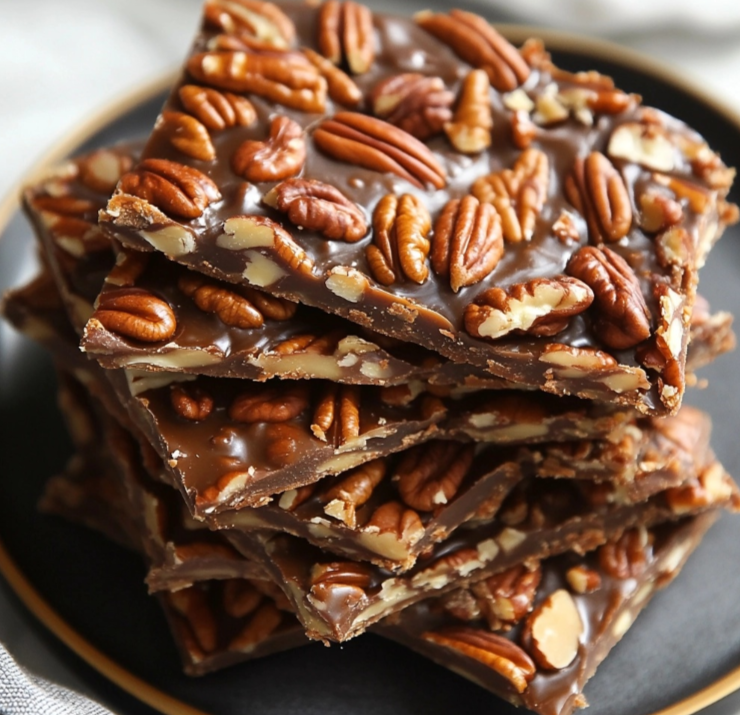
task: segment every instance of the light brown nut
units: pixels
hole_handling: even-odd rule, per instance
[[[538,131],[537,127],[530,117],[529,113],[521,109],[513,112],[511,119],[511,129],[512,139],[516,147],[523,150],[529,147],[536,136]]]
[[[391,501],[382,505],[375,510],[362,529],[367,532],[376,532],[380,534],[393,534],[399,541],[409,544],[415,544],[424,534],[424,527],[417,512],[406,507],[398,501]]]
[[[40,212],[47,212],[58,216],[77,217],[82,217],[87,214],[91,214],[96,211],[98,204],[88,199],[78,198],[70,195],[52,196],[47,195],[34,197],[32,203],[35,209]]]
[[[325,442],[331,438],[334,443],[339,446],[359,436],[361,428],[360,419],[360,391],[357,385],[339,385],[330,383],[326,385],[324,391],[315,408],[311,426],[311,430],[318,439]]]
[[[500,216],[491,204],[481,204],[472,194],[460,199],[453,199],[446,204],[436,221],[432,240],[431,260],[434,271],[438,275],[449,278],[452,290],[457,293],[461,288],[475,284],[486,278],[497,266],[503,254],[504,247]]]
[[[354,107],[360,104],[363,99],[362,92],[352,79],[347,74],[326,58],[309,48],[303,48],[304,54],[326,80],[328,87],[328,94],[333,101],[349,107]]]
[[[166,598],[173,609],[184,617],[191,634],[200,649],[207,654],[214,651],[217,645],[217,626],[215,618],[208,604],[205,592],[199,586],[195,585],[184,589],[167,593]]]
[[[321,113],[325,111],[327,83],[316,68],[302,55],[287,54],[280,56],[272,54],[268,55],[235,51],[196,53],[187,61],[187,71],[197,81],[220,89],[243,94],[252,94],[293,109],[311,113]]]
[[[608,542],[599,548],[598,553],[599,564],[604,571],[615,578],[624,579],[637,577],[646,569],[648,555],[647,550],[650,545],[649,534],[644,527],[627,530],[619,539]]]
[[[396,468],[392,478],[397,484],[399,494],[404,503],[416,510],[430,512],[454,499],[473,461],[475,450],[473,444],[463,444],[451,441],[442,441],[436,440],[407,450]]]
[[[579,565],[570,568],[566,573],[566,579],[573,591],[579,594],[584,594],[593,592],[599,589],[601,585],[601,577],[598,572],[583,565]]]
[[[697,184],[678,177],[658,173],[654,173],[652,177],[655,182],[670,189],[675,194],[677,198],[685,200],[690,210],[696,213],[701,214],[707,213],[713,204],[713,192],[704,187]]]
[[[462,621],[474,621],[479,619],[482,615],[476,597],[467,588],[456,590],[443,595],[439,598],[439,602],[442,607],[455,618]]]
[[[580,280],[564,276],[554,278],[540,278],[513,285],[506,289],[496,287],[486,290],[476,298],[475,302],[466,307],[464,317],[466,329],[471,336],[494,340],[512,333],[524,333],[541,336],[552,336],[565,329],[571,317],[584,311],[593,303],[594,295],[590,287]]]
[[[672,171],[675,167],[676,162],[677,150],[664,128],[659,124],[652,123],[626,122],[615,128],[610,138],[607,150],[608,157],[636,163],[657,171]]]
[[[640,226],[646,233],[656,233],[680,222],[683,217],[683,210],[679,203],[659,192],[654,190],[646,190],[639,197],[640,214],[638,220]]]
[[[265,432],[266,446],[265,452],[268,462],[274,467],[283,467],[293,464],[300,456],[300,446],[305,443],[305,429],[297,425],[282,423],[268,424],[268,428]]]
[[[537,589],[540,583],[542,574],[539,564],[532,570],[523,565],[518,565],[471,585],[471,591],[476,597],[481,611],[492,630],[512,627],[532,610]]]
[[[143,342],[158,342],[169,339],[174,335],[177,326],[174,312],[167,302],[142,289],[136,288],[126,288],[101,294],[94,316],[108,331]]]
[[[231,34],[245,34],[276,48],[288,48],[294,41],[296,32],[292,20],[274,3],[261,0],[207,0],[204,9],[204,17],[207,22]]]
[[[624,349],[633,347],[650,336],[650,315],[638,280],[633,270],[623,258],[609,248],[602,249],[591,246],[584,246],[574,253],[568,263],[566,272],[587,284],[593,291],[595,298],[596,317],[593,323],[594,329],[600,340],[610,347],[616,349]]]
[[[424,29],[452,48],[459,57],[473,66],[485,70],[493,87],[501,92],[511,91],[521,85],[530,74],[530,68],[518,51],[483,18],[472,13],[453,9],[448,15],[425,12],[415,15],[416,22]]]
[[[318,484],[314,483],[286,491],[281,494],[278,503],[279,507],[287,511],[293,511],[312,497]]]
[[[733,495],[733,488],[731,480],[727,477],[720,463],[714,462],[700,472],[699,476],[688,483],[678,487],[673,487],[666,490],[666,499],[673,513],[677,515],[687,514],[698,509],[703,509],[709,506],[726,503]]]
[[[116,258],[116,264],[107,275],[105,280],[106,284],[113,285],[120,287],[128,287],[133,286],[146,269],[152,254],[138,251],[126,251],[118,254]]]
[[[378,202],[373,215],[373,242],[366,248],[366,255],[370,271],[377,281],[383,285],[389,285],[407,279],[419,284],[424,283],[428,276],[427,258],[430,246],[427,236],[431,228],[431,216],[419,198],[411,194],[404,194],[400,198],[393,194],[387,194]]]
[[[372,567],[368,564],[348,561],[338,562],[321,563],[314,565],[311,571],[311,588],[313,592],[316,586],[344,586],[365,589],[369,587],[372,577]]]
[[[146,159],[138,164],[133,170],[123,175],[118,185],[118,191],[127,194],[142,198],[166,214],[187,219],[198,218],[209,204],[220,199],[221,195],[215,183],[203,173],[191,167],[164,159]]]
[[[288,179],[275,187],[262,198],[265,203],[287,214],[291,222],[300,227],[316,231],[333,240],[342,240],[352,243],[358,241],[366,235],[368,228],[366,219],[361,209],[333,186],[316,180]]]
[[[122,175],[132,167],[133,163],[131,156],[122,152],[111,149],[100,149],[75,160],[79,171],[78,177],[79,181],[88,188],[107,197],[111,194]]]
[[[323,151],[336,159],[367,168],[374,171],[393,173],[422,189],[426,183],[440,189],[446,185],[446,172],[427,146],[403,130],[380,119],[353,112],[340,112],[320,124],[313,134],[316,145]]]
[[[366,7],[351,0],[340,2],[336,0],[329,0],[322,5],[319,15],[318,44],[321,54],[337,66],[344,58],[352,74],[363,74],[371,68],[375,57],[375,45],[373,29],[372,12]]]
[[[234,618],[242,618],[252,612],[260,605],[263,596],[249,581],[242,579],[229,579],[224,582],[223,587],[223,597],[224,609],[227,614]]]
[[[660,265],[664,267],[675,266],[684,267],[689,265],[695,252],[693,242],[691,236],[685,228],[675,226],[660,232],[655,238],[655,248],[656,256]]]
[[[229,643],[228,648],[231,651],[251,652],[256,645],[266,640],[278,627],[284,617],[274,602],[264,602],[257,610],[247,624]]]
[[[691,159],[691,165],[694,175],[706,182],[710,188],[720,191],[726,191],[732,186],[736,173],[736,169],[725,166],[718,155],[714,152],[703,142],[692,154]]]
[[[190,297],[201,310],[208,313],[214,313],[226,325],[246,329],[252,329],[262,327],[264,323],[263,315],[249,300],[221,284],[208,280],[201,276],[194,273],[185,273],[178,280],[178,287],[186,296]]]
[[[186,113],[170,111],[164,111],[159,116],[155,124],[155,130],[160,136],[164,136],[172,146],[185,155],[201,161],[212,161],[215,157],[215,150],[207,129],[198,119]]]
[[[231,164],[235,173],[251,182],[261,182],[280,181],[296,175],[302,170],[306,156],[306,146],[302,127],[286,116],[277,116],[272,119],[269,136],[265,141],[248,140],[242,143],[232,155]]]
[[[274,348],[274,352],[281,355],[291,355],[300,353],[324,355],[333,355],[340,340],[345,337],[345,333],[340,331],[332,331],[324,335],[304,334],[294,336],[280,343]]]
[[[276,297],[249,287],[244,286],[239,288],[240,294],[250,301],[262,314],[267,319],[278,321],[285,321],[291,319],[296,313],[298,306],[297,304],[282,298]]]
[[[444,82],[440,77],[430,77],[416,73],[402,73],[383,80],[374,87],[369,100],[374,115],[403,130],[423,142],[442,131],[446,123],[452,119],[451,107],[454,101],[454,94],[446,89]]]
[[[624,181],[607,157],[599,152],[592,152],[585,160],[579,157],[565,180],[565,192],[569,201],[586,220],[591,241],[597,245],[607,242],[615,242],[626,236],[631,227],[633,217],[630,199]]]
[[[213,398],[204,390],[200,387],[188,385],[172,385],[170,389],[170,397],[171,403],[176,413],[185,419],[196,422],[204,420],[211,414],[214,404]]]
[[[244,97],[210,88],[187,84],[180,87],[177,94],[185,110],[198,119],[204,126],[213,131],[217,131],[236,126],[249,126],[255,123],[257,119],[256,111],[252,103]]]
[[[489,174],[476,180],[471,189],[471,193],[482,203],[492,203],[501,217],[504,240],[511,242],[518,242],[532,238],[537,220],[547,197],[549,184],[549,162],[546,154],[538,149],[529,148],[522,152],[511,169],[506,169]]]
[[[303,384],[292,384],[283,383],[278,387],[254,386],[251,390],[238,396],[232,403],[229,409],[229,418],[234,421],[248,424],[257,422],[278,423],[290,421],[300,415],[309,405],[309,398],[308,387]]]
[[[508,680],[519,693],[524,692],[536,673],[536,668],[530,657],[519,646],[499,635],[477,628],[458,626],[432,632],[426,632],[421,635],[426,640],[456,651],[487,666]]]
[[[356,522],[355,518],[356,510],[369,500],[378,484],[382,481],[386,473],[386,464],[384,459],[375,459],[352,470],[339,481],[321,495],[321,501],[326,504],[325,512],[340,519],[345,523],[354,528]]]
[[[558,589],[541,602],[528,618],[522,633],[522,642],[540,667],[547,670],[560,670],[570,665],[578,654],[581,637],[584,631],[584,624],[571,594],[566,589]]]
[[[462,86],[459,102],[452,121],[444,125],[444,129],[453,147],[463,154],[477,154],[491,146],[491,131],[493,127],[492,111],[489,94],[490,86],[487,74],[482,70],[472,70],[465,79]]]
[[[552,227],[553,234],[557,237],[560,242],[564,244],[577,243],[580,241],[580,235],[573,216],[570,212],[563,210],[555,222]]]

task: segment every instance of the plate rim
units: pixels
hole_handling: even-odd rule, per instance
[[[139,678],[96,647],[63,618],[37,590],[17,564],[0,537],[0,573],[24,606],[41,624],[90,666],[124,691],[165,715],[209,715]],[[693,97],[732,124],[740,132],[740,112],[712,92],[704,89],[695,81],[680,74],[666,63],[642,52],[602,38],[592,38],[581,34],[522,24],[496,23],[495,27],[516,44],[534,36],[544,41],[546,48],[602,59],[652,77]],[[118,98],[103,105],[78,127],[57,141],[15,182],[0,202],[0,238],[19,208],[21,190],[74,152],[95,134],[123,115],[166,91],[174,82],[181,70],[167,71],[123,94]],[[740,689],[740,664],[707,686],[651,715],[693,715]]]

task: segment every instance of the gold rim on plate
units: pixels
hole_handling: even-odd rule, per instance
[[[37,591],[14,561],[0,539],[0,572],[23,603],[41,623],[88,664],[122,689],[165,715],[208,715],[149,684],[121,666],[89,642],[62,618]],[[540,37],[550,50],[579,54],[607,61],[648,76],[690,95],[735,126],[740,134],[740,113],[693,83],[678,75],[663,63],[639,52],[602,39],[592,39],[576,34],[522,25],[497,25],[511,42],[520,43],[530,37]],[[90,137],[124,114],[167,90],[176,81],[176,72],[169,72],[107,105],[90,119],[55,145],[33,166],[0,203],[0,236],[4,231],[18,206],[21,189],[63,159],[73,153]],[[652,715],[692,715],[740,689],[740,665],[708,686]]]

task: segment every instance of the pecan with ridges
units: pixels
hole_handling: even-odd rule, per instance
[[[225,325],[246,329],[258,328],[264,326],[264,319],[262,313],[248,300],[231,289],[193,273],[182,274],[178,281],[178,287],[186,295],[191,298],[202,311],[216,314]]]
[[[650,336],[650,315],[638,280],[633,270],[623,258],[609,248],[600,249],[592,246],[585,246],[573,254],[566,268],[566,273],[583,281],[593,290],[597,314],[593,324],[594,329],[600,340],[610,347],[616,349],[624,349],[633,347]]]
[[[183,112],[165,111],[158,116],[155,126],[155,130],[160,136],[164,136],[180,152],[192,158],[203,161],[212,161],[215,157],[215,151],[208,130],[199,120],[192,116]]]
[[[549,182],[549,164],[546,153],[530,147],[522,152],[511,169],[505,169],[476,179],[470,192],[483,203],[491,203],[497,210],[501,218],[504,239],[510,242],[518,242],[532,239],[536,222],[547,197]]]
[[[254,423],[258,422],[275,423],[286,422],[293,419],[302,413],[309,406],[309,399],[308,386],[301,384],[297,384],[286,387],[265,387],[261,386],[238,396],[232,403],[229,409],[229,416],[231,420],[243,423]]]
[[[209,204],[220,199],[221,195],[215,183],[206,175],[194,168],[164,159],[146,159],[138,164],[133,170],[123,175],[118,185],[118,192],[142,198],[166,214],[189,219],[198,218]]]
[[[398,501],[390,501],[377,508],[364,526],[363,530],[370,533],[375,532],[381,534],[393,533],[399,541],[411,544],[416,543],[424,534],[424,527],[417,512],[406,507]]]
[[[370,96],[370,102],[374,115],[403,130],[420,140],[424,141],[439,133],[452,118],[451,106],[454,101],[454,94],[446,89],[444,82],[440,77],[430,77],[415,73],[402,73],[383,80],[374,87]]]
[[[286,48],[295,40],[295,27],[289,17],[275,4],[258,0],[207,0],[204,9],[204,17],[207,22],[231,34],[246,34],[277,48]]]
[[[251,126],[257,119],[255,107],[246,98],[227,92],[221,92],[216,89],[187,84],[182,86],[178,91],[178,96],[184,108],[210,130],[216,131],[235,126]]]
[[[280,343],[274,348],[274,352],[281,355],[291,355],[299,353],[326,355],[332,355],[336,349],[339,342],[346,334],[341,331],[332,331],[324,335],[304,334],[293,336]]]
[[[187,385],[173,385],[170,389],[170,398],[172,406],[178,415],[188,420],[197,422],[205,419],[211,414],[214,404],[213,398],[204,390],[200,387]]]
[[[455,618],[462,621],[473,621],[478,620],[481,616],[481,612],[476,597],[467,589],[459,589],[440,596],[439,602],[446,612],[450,613]]]
[[[392,478],[396,482],[400,498],[409,506],[420,511],[432,511],[439,506],[446,504],[454,498],[472,463],[475,451],[473,445],[447,441],[431,441],[422,446],[414,447],[406,452],[397,467]]]
[[[217,641],[217,626],[214,615],[208,605],[205,592],[199,586],[195,585],[178,591],[168,592],[166,597],[173,609],[183,616],[193,637],[202,651],[209,653],[216,649]]]
[[[120,287],[126,287],[133,286],[137,280],[144,272],[148,266],[151,254],[137,251],[126,251],[118,254],[116,258],[116,264],[107,275],[105,280],[106,284],[113,285]]]
[[[436,221],[432,240],[431,263],[436,274],[449,278],[452,290],[457,293],[461,288],[472,285],[486,278],[494,269],[502,257],[504,248],[501,222],[498,212],[491,204],[481,204],[472,194],[460,199],[453,199],[446,204]]]
[[[542,573],[540,565],[531,570],[523,565],[518,565],[471,585],[471,590],[477,597],[479,606],[492,630],[496,630],[515,625],[532,609],[537,589],[541,580]]]
[[[83,185],[98,193],[108,196],[112,193],[121,176],[130,169],[133,163],[131,156],[112,149],[100,149],[76,160],[79,172],[78,178]]]
[[[346,241],[352,243],[364,237],[368,229],[365,217],[361,209],[333,186],[316,180],[288,179],[275,187],[263,197],[264,203],[287,214],[291,222],[302,228],[317,231],[330,239]]]
[[[502,636],[476,628],[461,626],[456,626],[433,632],[426,632],[421,635],[426,640],[456,651],[487,666],[508,680],[519,693],[524,692],[537,671],[530,657],[518,646]]]
[[[352,79],[343,71],[329,60],[309,48],[303,48],[303,53],[318,70],[327,82],[329,95],[331,99],[340,104],[352,107],[359,105],[363,98],[362,92]]]
[[[251,302],[262,314],[266,318],[277,321],[286,321],[293,317],[297,311],[298,305],[288,300],[259,291],[249,287],[244,286],[239,289],[241,294]]]
[[[655,190],[647,190],[641,194],[638,201],[640,208],[640,213],[638,220],[640,226],[646,233],[656,233],[680,222],[683,217],[683,210],[680,204],[674,200]]]
[[[318,43],[321,54],[337,66],[345,59],[352,74],[363,74],[371,68],[375,57],[374,36],[371,10],[363,5],[352,1],[327,0],[321,7],[319,14]]]
[[[527,149],[537,134],[538,130],[536,125],[531,119],[529,113],[521,109],[513,112],[511,119],[511,129],[512,139],[516,147],[522,150]]]
[[[475,302],[466,307],[464,317],[466,330],[475,337],[496,339],[513,332],[541,336],[552,336],[565,329],[571,317],[584,311],[593,303],[594,295],[590,287],[580,280],[564,276],[553,278],[540,278],[513,285],[506,289],[496,287],[486,290],[476,298]]]
[[[447,14],[418,13],[415,18],[417,23],[424,29],[452,48],[459,57],[473,66],[485,70],[492,86],[501,92],[511,91],[522,84],[530,75],[530,68],[518,51],[483,18],[472,13],[456,9]]]
[[[366,256],[371,272],[378,282],[386,286],[406,278],[421,285],[427,278],[428,274],[427,258],[430,246],[427,236],[431,228],[431,218],[428,211],[419,198],[411,194],[404,194],[400,198],[393,194],[387,194],[378,203],[373,214],[373,243],[366,248]]]
[[[314,411],[311,429],[314,435],[319,439],[326,442],[333,433],[335,441],[339,446],[357,437],[360,433],[360,391],[358,387],[353,385],[344,385],[328,384]]]
[[[566,573],[566,579],[571,588],[578,594],[590,593],[599,589],[601,585],[601,577],[598,572],[584,565],[579,565],[570,568]]]
[[[599,152],[592,152],[585,160],[579,157],[565,180],[565,193],[570,202],[586,220],[591,241],[599,246],[604,242],[615,242],[626,236],[631,227],[633,215],[629,195],[623,179],[607,157]]]
[[[490,85],[486,73],[482,70],[472,70],[465,79],[462,86],[460,98],[452,121],[444,125],[444,130],[455,149],[464,154],[474,154],[479,153],[489,147],[491,143],[491,131],[493,123],[490,99],[489,95]]]
[[[301,55],[295,56],[287,54],[283,56],[265,55],[235,51],[197,53],[187,62],[187,71],[199,82],[236,93],[250,93],[282,105],[305,112],[320,113],[325,111],[327,83],[316,68]]]
[[[97,204],[87,199],[79,198],[68,195],[61,196],[37,196],[32,201],[33,206],[37,211],[58,215],[56,216],[78,217],[82,217],[88,214],[92,214],[97,208]]]
[[[313,134],[314,140],[318,147],[333,158],[380,172],[390,172],[421,188],[427,183],[441,190],[446,184],[446,173],[427,146],[403,130],[380,119],[353,112],[340,112],[320,124]]]
[[[251,182],[261,182],[280,181],[296,175],[302,170],[306,156],[306,147],[302,127],[286,116],[277,116],[272,119],[269,136],[265,141],[249,140],[242,143],[232,155],[231,164],[235,173]]]
[[[706,213],[712,205],[713,196],[710,190],[697,184],[678,177],[657,173],[653,173],[652,177],[655,182],[670,189],[678,198],[686,200],[689,208],[693,211],[700,214]]]
[[[344,477],[321,495],[321,501],[328,505],[335,501],[341,502],[343,506],[342,512],[343,520],[351,526],[355,524],[355,511],[369,500],[375,488],[382,480],[386,473],[386,464],[384,459],[375,459],[352,470]]]
[[[646,567],[647,561],[647,551],[649,543],[648,533],[644,527],[627,530],[619,539],[608,542],[599,548],[598,553],[599,562],[602,569],[612,576],[619,579],[634,578],[640,575]]]
[[[368,564],[346,561],[344,562],[334,562],[322,563],[314,565],[311,572],[311,586],[312,590],[318,585],[341,586],[347,586],[365,589],[371,584],[372,569]]]
[[[306,434],[305,429],[297,425],[281,423],[269,425],[265,433],[266,443],[265,453],[269,463],[276,467],[283,467],[293,464],[300,455],[300,451],[306,440]]]
[[[93,315],[107,330],[126,337],[145,342],[158,342],[172,338],[177,327],[174,312],[167,302],[142,289],[136,288],[125,288],[119,290],[109,291],[101,295],[96,309]]]

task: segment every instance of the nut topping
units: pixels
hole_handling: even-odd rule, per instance
[[[658,171],[672,171],[675,167],[676,149],[662,128],[654,124],[643,124],[635,122],[627,122],[617,127],[612,134],[606,153],[612,158],[633,162]]]
[[[601,249],[586,245],[573,254],[566,268],[567,273],[580,279],[592,289],[595,297],[596,318],[593,324],[594,329],[600,339],[608,346],[615,349],[624,349],[633,347],[650,336],[650,315],[637,278],[633,270],[623,258],[609,248]]]
[[[434,632],[426,632],[421,635],[426,640],[454,650],[487,666],[507,679],[519,693],[523,693],[536,673],[536,667],[528,655],[514,643],[499,635],[471,627],[457,626]]]
[[[176,413],[185,419],[197,422],[204,420],[209,416],[213,409],[214,403],[212,397],[202,389],[198,387],[178,385],[173,385],[170,389],[170,397],[171,403]]]
[[[639,218],[640,227],[647,233],[656,233],[679,223],[683,218],[683,210],[679,203],[654,190],[647,190],[639,196],[639,203],[641,211]]]
[[[439,275],[449,278],[452,290],[457,293],[461,288],[475,284],[487,277],[493,271],[503,255],[504,246],[500,215],[492,205],[485,203],[481,204],[474,196],[469,195],[461,199],[453,199],[447,203],[436,221],[433,237],[431,258],[434,271]]]
[[[204,16],[207,22],[230,34],[245,34],[276,48],[288,48],[295,40],[295,28],[290,18],[273,3],[260,0],[207,0],[204,9]]]
[[[356,562],[346,561],[344,562],[336,562],[322,563],[314,565],[311,572],[311,591],[317,586],[346,586],[364,590],[371,584],[372,569],[369,565]]]
[[[407,544],[416,544],[424,534],[424,527],[418,514],[397,501],[390,501],[378,507],[364,526],[364,531],[371,533],[376,532],[380,534],[393,534],[398,540]]]
[[[394,173],[421,189],[427,183],[441,190],[446,184],[446,173],[427,146],[403,130],[377,118],[350,112],[340,112],[330,119],[323,121],[314,132],[314,141],[321,150],[338,160],[364,167],[374,171]]]
[[[221,195],[215,183],[203,173],[191,167],[163,159],[146,159],[138,164],[135,169],[123,175],[118,185],[118,191],[144,199],[167,214],[187,219],[198,218],[210,203],[221,199]]]
[[[79,172],[79,181],[91,190],[109,197],[123,173],[131,169],[133,162],[130,156],[111,149],[100,149],[76,160]]]
[[[216,314],[225,325],[246,329],[258,328],[263,326],[264,320],[262,313],[246,298],[227,288],[210,281],[194,273],[182,274],[178,281],[178,286],[183,293],[192,299],[198,307],[205,312]]]
[[[579,565],[570,568],[566,574],[566,579],[573,591],[579,594],[590,593],[599,589],[601,585],[601,578],[598,572],[583,565]]]
[[[315,437],[326,443],[333,434],[333,441],[339,446],[358,437],[360,433],[360,389],[354,385],[339,385],[331,383],[326,386],[325,391],[315,409],[311,426],[311,430]]]
[[[212,161],[216,155],[210,136],[205,126],[197,118],[181,112],[163,111],[157,119],[154,130],[166,136],[171,144],[182,153],[192,158],[203,161]]]
[[[527,149],[537,134],[538,130],[537,127],[531,119],[529,113],[523,110],[517,110],[512,114],[511,121],[511,129],[512,139],[516,147],[522,150]]]
[[[330,185],[316,180],[288,179],[275,187],[263,197],[264,203],[286,213],[291,222],[300,227],[320,232],[329,239],[342,240],[353,243],[364,237],[368,229],[365,217],[361,209],[347,198],[337,189]]]
[[[359,105],[363,98],[362,92],[348,75],[329,60],[309,48],[303,48],[303,53],[327,81],[329,97],[336,102],[343,105],[353,107]]]
[[[493,122],[489,95],[490,85],[486,73],[482,70],[472,70],[467,76],[463,83],[460,99],[452,122],[447,123],[444,128],[447,135],[454,148],[465,154],[477,154],[491,146],[491,130],[493,126]]]
[[[485,291],[477,297],[475,302],[466,307],[464,319],[466,329],[472,336],[494,340],[514,332],[542,336],[552,336],[565,329],[571,317],[584,311],[593,303],[594,295],[590,287],[580,280],[562,276],[557,278],[540,278],[513,285],[506,289],[496,287]]]
[[[474,584],[471,587],[472,592],[476,595],[479,607],[486,618],[490,628],[494,630],[509,628],[517,623],[528,613],[532,610],[535,594],[541,580],[542,572],[539,565],[531,571],[523,565],[518,565]]]
[[[355,511],[369,500],[375,488],[382,480],[386,473],[386,465],[384,459],[375,459],[356,468],[322,495],[322,500],[326,505],[325,512],[340,519],[351,528],[356,525]]]
[[[142,289],[136,288],[126,288],[102,293],[93,316],[109,331],[141,342],[158,342],[172,338],[177,327],[174,312],[167,302]]]
[[[518,51],[483,18],[475,14],[457,9],[453,9],[446,15],[427,12],[419,13],[415,16],[416,22],[424,29],[442,42],[450,46],[459,57],[473,66],[485,70],[492,86],[500,92],[510,92],[522,84],[530,75],[530,68]]]
[[[234,421],[249,424],[258,422],[275,423],[287,422],[299,416],[309,405],[308,387],[304,384],[288,385],[290,386],[272,387],[256,386],[250,391],[239,396],[234,400],[229,409],[229,418]]]
[[[539,666],[547,670],[559,670],[570,665],[578,654],[580,639],[584,631],[584,625],[573,598],[567,590],[559,589],[547,597],[528,618],[522,636],[522,641],[530,652]]]
[[[475,450],[474,445],[447,441],[433,441],[407,451],[396,468],[393,478],[396,482],[400,497],[409,506],[419,511],[433,512],[438,506],[446,504],[454,498],[473,461]]]
[[[262,141],[249,140],[242,143],[233,154],[231,163],[234,172],[251,182],[280,181],[296,175],[302,170],[306,156],[306,147],[302,128],[297,123],[285,116],[277,116],[272,119],[268,140]]]
[[[615,578],[621,579],[636,578],[644,571],[647,563],[647,549],[649,545],[649,536],[647,530],[643,527],[627,530],[619,539],[607,543],[600,547],[598,553],[599,562],[602,569]]]
[[[195,85],[183,85],[178,92],[179,99],[185,109],[199,120],[204,126],[213,131],[217,131],[236,126],[251,126],[257,118],[254,106],[246,98],[233,94]]]
[[[367,247],[366,254],[369,267],[376,280],[383,285],[390,285],[405,278],[419,284],[423,283],[428,275],[427,259],[430,245],[427,236],[431,228],[431,217],[419,198],[411,194],[404,194],[399,198],[393,194],[387,194],[377,204],[373,217],[373,243]]]
[[[336,65],[340,65],[344,57],[352,74],[363,74],[371,68],[375,55],[372,13],[366,6],[352,1],[327,0],[321,7],[319,17],[319,29],[318,44],[322,55]]]

